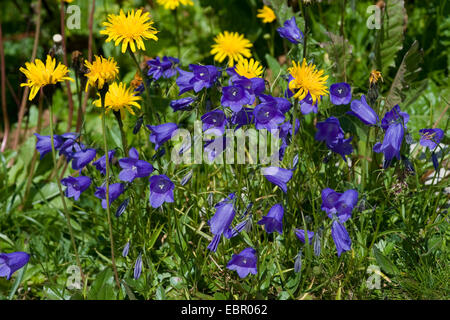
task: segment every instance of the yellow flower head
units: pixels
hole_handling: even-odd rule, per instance
[[[184,5],[188,5],[192,6],[195,4],[191,1],[193,0],[157,0],[157,3],[164,6],[165,9],[175,10],[180,4]]]
[[[140,105],[136,102],[142,98],[133,94],[132,88],[127,88],[125,84],[121,82],[118,84],[115,82],[110,85],[105,97],[105,112],[107,113],[112,110],[115,111],[120,111],[122,119],[125,117],[125,110],[126,110],[133,115],[135,114],[132,108],[133,106],[140,109]],[[94,105],[101,108],[101,99],[97,99],[99,100],[94,101]]]
[[[223,62],[226,57],[228,57],[228,66],[231,67],[233,66],[235,61],[239,61],[244,55],[247,59],[251,57],[251,53],[249,49],[252,47],[252,43],[242,35],[241,35],[236,32],[230,32],[226,31],[213,38],[216,44],[212,45],[212,49],[210,53],[215,56],[214,59],[220,63]]]
[[[236,65],[235,68],[236,73],[249,79],[258,77],[262,74],[263,70],[263,69],[259,62],[254,60],[252,57],[250,60],[242,58],[239,61]]]
[[[328,75],[324,76],[324,70],[317,70],[315,65],[311,64],[312,65],[307,64],[306,59],[303,59],[302,65],[293,61],[293,66],[287,70],[294,79],[289,82],[289,88],[294,94],[294,98],[301,100],[305,98],[309,92],[314,104],[321,99],[322,96],[328,94],[328,89],[326,86],[326,80],[328,79]]]
[[[28,62],[25,64],[26,68],[21,67],[19,70],[26,75],[28,81],[26,83],[22,83],[21,86],[27,86],[31,88],[31,91],[29,96],[29,100],[32,100],[36,95],[40,88],[50,84],[54,84],[67,80],[75,81],[66,74],[69,72],[68,68],[60,63],[56,67],[56,60],[49,55],[47,55],[46,64],[44,64],[40,59],[36,59],[35,62],[31,63]]]
[[[269,23],[273,22],[276,18],[276,16],[273,10],[269,7],[265,5],[264,5],[262,9],[258,9],[258,12],[257,17],[262,19],[263,21],[261,22],[265,23]]]
[[[378,81],[380,78],[383,83],[383,80],[381,72],[376,70],[372,70],[370,74],[369,79],[370,85],[372,85],[378,82]]]
[[[158,31],[152,26],[154,22],[151,18],[148,12],[142,13],[142,9],[135,11],[133,10],[125,15],[122,9],[119,15],[109,14],[107,22],[102,22],[106,29],[99,32],[108,36],[106,42],[113,40],[117,47],[122,41],[122,53],[125,53],[129,44],[132,52],[136,52],[136,45],[138,49],[146,50],[143,40],[150,39],[157,41],[158,39],[155,35]]]
[[[118,69],[116,61],[111,57],[107,59],[103,57],[95,56],[95,60],[91,63],[86,60],[84,65],[88,68],[88,72],[85,75],[88,79],[86,86],[86,92],[89,85],[93,86],[100,90],[102,89],[105,83],[111,83],[115,79],[118,74]]]

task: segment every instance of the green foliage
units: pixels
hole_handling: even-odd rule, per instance
[[[290,169],[295,155],[300,157],[286,195],[262,177],[259,165],[175,165],[170,160],[173,143],[165,144],[166,155],[158,155],[149,141],[146,125],[173,121],[189,129],[208,107],[217,108],[220,102],[220,90],[214,89],[200,94],[191,111],[173,113],[168,104],[179,97],[174,80],[162,80],[150,85],[151,95],[136,116],[127,115],[124,125],[129,145],[137,148],[141,158],[151,163],[159,173],[167,174],[176,185],[175,202],[153,210],[148,201],[148,178],[137,179],[111,207],[116,262],[121,284],[117,289],[112,270],[107,215],[94,193],[105,179],[91,164],[82,173],[92,178],[93,183],[77,202],[66,198],[86,283],[81,290],[67,288],[68,270],[76,261],[55,178],[78,174],[69,167],[63,172],[65,163],[54,169],[50,154],[37,160],[35,171],[30,173],[36,140],[34,135],[38,121],[36,102],[30,103],[24,124],[20,148],[0,153],[0,252],[27,251],[32,255],[27,268],[17,272],[10,281],[0,277],[0,299],[209,299],[449,299],[449,264],[448,177],[433,170],[429,152],[417,145],[404,145],[404,150],[415,169],[414,175],[406,171],[403,161],[396,161],[390,169],[382,170],[381,156],[372,152],[373,144],[383,138],[382,129],[366,127],[356,118],[346,114],[350,106],[333,106],[327,97],[319,104],[319,114],[301,116],[300,133],[293,138],[293,146],[287,149],[282,166]],[[383,75],[374,109],[387,110],[397,103],[411,115],[407,128],[417,142],[420,128],[431,128],[435,123],[447,133],[438,152],[442,170],[448,167],[448,113],[443,112],[450,100],[448,81],[450,44],[448,1],[410,3],[403,1],[388,0],[382,18],[382,30],[371,30],[366,27],[367,8],[374,1],[352,1],[320,2],[308,5],[309,21],[307,60],[312,61],[329,75],[328,85],[346,80],[351,85],[354,100],[367,92],[371,69],[381,70]],[[253,43],[252,54],[265,67],[266,93],[281,97],[287,86],[287,67],[302,57],[303,45],[294,46],[278,36],[276,29],[294,15],[300,29],[305,33],[305,21],[300,1],[271,0],[266,2],[275,10],[277,21],[264,25],[255,15],[263,2],[254,0],[198,0],[193,7],[180,7],[175,13],[139,0],[98,0],[94,20],[93,53],[116,58],[120,67],[119,79],[129,83],[136,73],[133,61],[99,33],[108,14],[143,6],[150,10],[158,30],[159,42],[146,42],[147,50],[137,57],[176,56],[180,47],[181,68],[186,69],[190,63],[214,64],[210,51],[214,36],[224,30],[240,32]],[[18,70],[31,57],[33,38],[26,32],[34,26],[16,22],[33,21],[34,10],[26,0],[2,3],[1,21],[4,34],[7,78],[19,100],[22,92],[15,89],[25,80]],[[331,221],[321,209],[321,190],[327,186],[340,192],[355,188],[361,196],[346,227],[352,240],[352,249],[338,257],[331,233]],[[236,192],[237,218],[251,201],[253,228],[241,232],[236,238],[221,240],[216,254],[205,249],[212,238],[208,222],[215,212],[214,205],[231,192]],[[348,164],[314,139],[315,124],[332,115],[338,117],[347,136],[353,136],[354,151]],[[83,143],[103,153],[100,113],[91,103],[96,97],[93,93],[89,98],[81,133]],[[232,256],[250,245],[258,251],[258,274],[242,279],[225,267]],[[41,40],[36,55],[42,59],[53,45],[51,37],[60,30],[57,6],[43,8]],[[87,19],[90,8],[87,1],[80,1],[82,16],[81,30],[67,30],[68,51],[79,50],[87,57]],[[285,209],[283,234],[268,234],[257,223],[274,203],[282,203]],[[106,120],[108,145],[118,153],[111,166],[113,182],[118,182],[118,159],[125,157],[118,123],[111,117]],[[58,85],[53,100],[57,122],[55,132],[61,134],[67,129],[68,105],[65,88]],[[294,228],[323,229],[321,256],[315,256],[311,245],[302,245],[295,236]],[[371,264],[379,266],[383,275],[381,289],[367,289],[368,268]],[[13,96],[8,92],[7,105],[14,131],[17,107]],[[141,253],[143,260],[142,276],[135,281],[133,274],[136,259]],[[301,273],[294,273],[294,260],[301,248],[303,252]],[[121,217],[114,217],[117,208],[125,198],[131,201]],[[42,134],[48,135],[48,107],[45,101]],[[131,134],[137,119],[142,114],[145,123],[137,135]],[[20,18],[8,15],[18,5],[23,8]],[[180,181],[191,170],[193,178],[182,187]],[[122,257],[121,253],[128,240],[131,244],[128,256]],[[30,176],[30,192],[25,200],[25,187]],[[72,85],[76,111],[80,105]],[[181,34],[178,39],[176,20]]]

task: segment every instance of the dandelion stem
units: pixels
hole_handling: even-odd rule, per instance
[[[106,170],[106,192],[105,196],[106,200],[106,206],[110,237],[111,253],[111,259],[116,283],[119,290],[120,290],[120,283],[118,275],[115,261],[113,232],[112,228],[110,208],[109,185],[109,170],[110,172],[109,163],[108,146],[106,136],[106,114],[105,101],[106,91],[101,94],[101,103],[103,112],[102,119],[102,128],[104,147],[105,152]]]

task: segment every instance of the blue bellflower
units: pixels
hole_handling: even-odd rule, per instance
[[[335,105],[345,105],[349,103],[350,103],[352,96],[351,89],[350,85],[344,82],[340,83],[337,83],[330,86],[330,101]]]
[[[361,120],[364,124],[369,125],[376,125],[379,121],[378,115],[375,112],[368,104],[366,101],[366,98],[363,94],[360,101],[356,99],[351,102],[351,111],[347,112],[349,114],[355,116]]]
[[[233,112],[239,112],[244,105],[249,105],[254,102],[255,98],[251,93],[242,86],[234,84],[233,86],[227,86],[222,88],[222,93],[221,104],[226,107],[230,107]]]
[[[51,136],[42,136],[37,133],[33,134],[37,137],[36,149],[40,154],[41,161],[43,157],[52,150],[51,140]],[[61,146],[63,142],[63,138],[59,136],[55,135],[54,136],[54,144],[55,150],[58,150],[60,146]]]
[[[373,151],[377,153],[383,153],[384,155],[385,163],[384,168],[388,167],[394,157],[400,160],[400,151],[404,135],[404,127],[402,123],[397,122],[397,123],[392,124],[387,128],[383,142],[384,143],[376,143],[373,148]]]
[[[11,278],[12,274],[23,267],[28,263],[30,256],[27,252],[14,252],[12,253],[0,253],[0,277],[6,277],[8,281]]]
[[[399,106],[400,105],[395,105],[390,111],[386,113],[381,122],[381,127],[386,131],[390,125],[394,124],[395,123],[403,123],[405,129],[409,119],[409,114],[405,112],[402,112]]]
[[[204,88],[210,88],[215,84],[218,79],[219,75],[218,69],[212,65],[204,65],[206,66],[190,64],[189,69],[193,72],[188,72],[178,69],[180,75],[177,79],[176,82],[180,89],[179,94],[181,94],[188,91],[193,90],[197,93]]]
[[[155,144],[155,150],[158,150],[161,146],[162,144],[171,139],[171,138],[174,133],[178,128],[178,126],[174,123],[168,123],[164,124],[154,126],[148,125],[147,124],[147,128],[151,131],[151,133],[149,137],[150,141]]]
[[[96,168],[102,175],[106,175],[106,156],[104,155],[92,163]],[[108,153],[109,165],[110,163],[110,166],[112,161],[116,151],[114,150],[109,150]]]
[[[429,148],[430,151],[433,151],[437,146],[440,142],[441,140],[444,136],[444,132],[442,129],[436,128],[425,129],[427,128],[419,130],[419,132],[421,135],[420,144],[424,147]]]
[[[150,184],[150,194],[149,199],[150,203],[153,208],[157,208],[161,206],[165,202],[170,203],[174,202],[174,183],[165,175],[155,175],[149,178]]]
[[[123,181],[130,182],[137,178],[147,177],[151,174],[153,170],[153,166],[147,162],[143,160],[139,160],[139,153],[133,146],[129,151],[129,157],[120,159],[119,162],[120,167],[123,169],[119,174],[119,179]]]
[[[272,166],[268,167],[262,168],[263,175],[265,176],[267,180],[276,185],[282,189],[284,193],[287,193],[287,182],[292,178],[293,174],[292,170]]]
[[[161,62],[160,57],[156,57],[156,59],[147,60],[147,64],[149,68],[148,76],[152,76],[154,80],[158,80],[161,76],[164,78],[169,78],[175,76],[177,72],[176,67],[179,63],[179,59],[171,57],[164,56]]]
[[[339,257],[343,252],[348,251],[351,249],[351,240],[347,231],[343,224],[337,220],[333,220],[331,230],[331,234],[335,244],[337,250],[338,256]]]
[[[343,223],[348,220],[351,216],[352,210],[356,206],[358,199],[358,192],[352,189],[348,190],[343,193],[339,193],[330,188],[324,188],[321,193],[322,201],[321,209],[326,212],[329,218],[333,218],[333,215],[336,215],[341,223]]]
[[[211,232],[214,236],[207,248],[212,251],[216,252],[218,244],[220,240],[222,235],[229,229],[234,218],[236,213],[234,207],[233,200],[235,196],[233,192],[224,200],[215,205],[216,211],[214,215],[208,222]]]
[[[140,277],[141,276],[143,263],[142,262],[142,254],[139,254],[138,258],[136,259],[133,276],[135,280],[138,280]]]
[[[269,131],[277,129],[279,124],[285,121],[285,117],[282,112],[278,109],[276,105],[269,103],[261,103],[254,108],[255,126],[257,130],[266,129]]]
[[[305,115],[310,113],[312,112],[316,114],[318,113],[318,104],[317,100],[313,105],[313,101],[311,96],[309,92],[306,97],[302,100],[300,102],[300,109],[303,115],[304,114]]]
[[[206,113],[201,117],[202,123],[203,121],[203,126],[202,128],[205,134],[213,134],[217,136],[223,135],[224,134],[225,128],[228,122],[225,113],[221,110],[215,110]]]
[[[176,100],[172,100],[170,103],[170,106],[173,110],[174,112],[182,110],[188,110],[193,102],[197,99],[196,98],[190,97],[187,97]]]
[[[301,242],[306,243],[305,230],[303,229],[295,229],[295,233],[297,237]],[[307,229],[306,233],[308,238],[308,243],[311,244],[312,244],[312,240],[314,236],[314,232],[312,231],[308,231]]]
[[[77,170],[81,170],[87,165],[95,158],[96,154],[96,149],[90,148],[86,148],[82,145],[75,144],[74,147],[76,151],[71,155],[72,161],[72,169]]]
[[[316,140],[321,141],[325,141],[328,148],[332,151],[341,155],[344,161],[346,161],[346,155],[353,153],[353,148],[350,142],[352,141],[352,137],[348,139],[344,139],[344,133],[341,127],[338,119],[334,117],[330,117],[322,122],[318,122],[316,126],[317,130],[315,137]]]
[[[282,229],[283,225],[282,223],[284,212],[283,206],[280,204],[275,204],[275,205],[271,207],[271,208],[266,216],[263,216],[261,220],[257,222],[257,224],[266,226],[265,227],[265,231],[270,234],[274,231],[276,231],[280,234],[284,234]]]
[[[123,257],[127,257],[129,252],[130,245],[130,241],[128,241],[124,247],[123,252],[122,250],[122,255]]]
[[[256,250],[250,247],[243,250],[238,254],[234,254],[230,260],[227,265],[227,269],[236,271],[240,278],[244,278],[250,273],[256,275],[257,273],[257,261]]]
[[[284,98],[278,97],[274,97],[270,95],[261,94],[259,97],[261,101],[261,103],[271,104],[275,106],[278,110],[284,114],[289,111],[292,105],[290,101]]]
[[[117,199],[124,191],[124,185],[121,183],[114,183],[116,184],[111,184],[109,187],[109,201],[110,205],[111,205],[113,201]],[[106,186],[104,185],[96,188],[95,196],[100,199],[102,199],[102,208],[105,209],[107,208],[106,195]]]
[[[244,107],[239,112],[233,113],[230,119],[230,122],[234,125],[236,125],[235,131],[236,130],[245,125],[249,125],[254,123],[254,109],[250,108]]]
[[[65,196],[69,198],[73,197],[75,201],[79,200],[81,193],[88,189],[91,184],[91,180],[88,176],[84,176],[74,177],[70,176],[61,180],[61,184],[67,187],[65,191]]]
[[[285,21],[283,27],[277,28],[277,30],[281,37],[286,39],[292,43],[297,44],[303,41],[303,34],[298,27],[294,16],[290,19]]]

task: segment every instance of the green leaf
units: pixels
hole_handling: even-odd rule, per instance
[[[8,300],[12,300],[21,282],[26,271],[28,265],[25,265],[19,272],[17,277],[11,290],[8,297]]]
[[[395,66],[395,61],[397,54],[403,47],[405,20],[406,11],[404,7],[404,0],[388,0],[390,1],[385,1],[386,5],[385,7],[382,26],[377,36],[376,47],[376,69],[381,71],[383,75],[387,75],[389,67]]]
[[[149,241],[149,243],[147,249],[150,250],[152,249],[162,230],[164,226],[164,224],[163,224],[158,228],[157,228],[155,232],[152,235]]]
[[[277,60],[269,54],[267,54],[266,53],[265,58],[270,69],[272,71],[272,87],[276,86],[275,85],[273,82],[274,81],[279,78],[279,76],[281,71],[281,67]]]
[[[349,45],[347,38],[344,43],[344,38],[331,32],[326,33],[330,39],[330,41],[325,43],[325,50],[329,55],[331,57],[333,74],[337,81],[344,81],[344,65],[348,66],[350,62],[353,48],[350,44]]]
[[[405,54],[390,88],[389,92],[386,98],[386,104],[388,109],[391,109],[394,105],[402,103],[405,99],[409,88],[411,87],[412,83],[417,77],[421,69],[419,66],[422,61],[423,52],[419,49],[419,45],[418,41],[414,41],[409,50]],[[425,88],[422,81],[420,87],[422,91],[426,89],[426,83],[425,81]],[[420,90],[419,94],[422,92]]]
[[[114,291],[114,280],[112,271],[109,267],[100,272],[97,276],[92,285],[88,293],[88,300],[113,300],[117,297]]]
[[[384,256],[378,248],[374,246],[373,248],[373,252],[377,262],[382,269],[387,273],[396,275],[400,273],[400,272],[396,266],[385,256]]]

